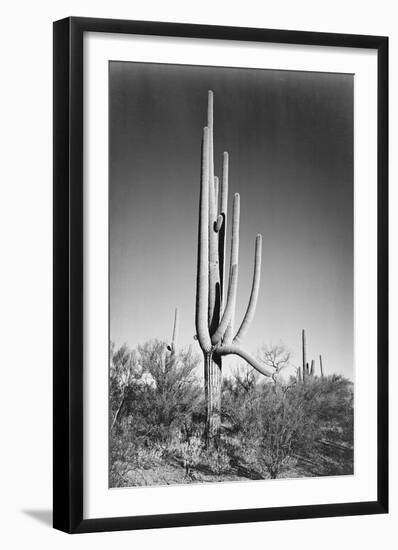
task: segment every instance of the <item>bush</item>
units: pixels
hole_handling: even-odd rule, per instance
[[[198,436],[196,435],[191,437],[185,441],[181,441],[177,449],[183,460],[185,471],[185,475],[188,477],[193,477],[193,473],[192,470],[199,464],[204,445],[203,440]]]
[[[219,475],[228,471],[230,467],[230,457],[226,448],[221,447],[219,448],[213,448],[207,449],[203,454],[203,463],[215,474]]]
[[[346,473],[352,468],[352,458],[349,453],[353,443],[353,399],[352,384],[342,377],[314,378],[290,388],[285,392],[279,392],[276,386],[268,384],[246,384],[246,379],[240,372],[235,378],[224,385],[224,424],[232,435],[239,438],[241,446],[235,454],[236,459],[262,476],[278,477],[285,471],[295,466],[300,456],[312,462],[314,457],[318,467],[316,472],[320,475]],[[321,467],[322,459],[322,455],[328,455],[327,471]]]
[[[193,415],[199,408],[202,390],[196,377],[196,371],[198,364],[198,358],[192,354],[190,349],[174,353],[167,352],[166,343],[156,340],[152,340],[137,349],[144,372],[148,374],[152,380],[152,384],[146,386],[146,393],[142,405],[141,416],[146,432],[150,431],[152,437],[159,440],[166,441],[169,437],[171,430],[176,429],[185,430],[190,423]]]
[[[184,439],[193,434],[197,427],[193,418],[202,405],[201,400],[201,389],[195,375],[198,360],[190,350],[176,353],[169,353],[166,348],[166,344],[157,340],[153,340],[139,347],[137,351],[131,351],[125,345],[118,349],[111,345],[110,386],[110,486],[128,486],[130,472],[137,470],[144,470],[155,467],[172,452],[170,443],[174,434],[183,434]],[[193,458],[186,463],[188,471]]]
[[[109,481],[110,487],[121,487],[131,485],[129,477],[130,472],[136,472],[142,470],[146,470],[161,465],[165,450],[162,446],[155,444],[149,447],[139,440],[131,441],[127,441],[122,437],[117,437],[112,440],[110,465],[111,464]]]

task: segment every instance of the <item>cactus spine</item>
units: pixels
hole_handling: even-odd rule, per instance
[[[231,253],[228,288],[226,284],[225,261],[228,197],[229,157],[227,152],[223,156],[223,169],[221,184],[214,174],[214,92],[209,91],[208,96],[207,126],[203,130],[202,143],[201,176],[199,208],[199,225],[196,298],[196,325],[197,337],[204,356],[204,367],[206,406],[206,433],[208,442],[213,440],[219,433],[221,425],[221,398],[222,356],[234,354],[242,358],[261,373],[267,376],[272,376],[274,369],[260,362],[241,346],[254,316],[258,297],[261,271],[261,259],[262,237],[257,235],[255,243],[254,273],[250,298],[245,316],[235,336],[233,328],[238,280],[240,202],[239,194],[235,194],[233,202]]]

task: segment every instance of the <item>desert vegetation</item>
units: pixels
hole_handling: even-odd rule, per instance
[[[304,378],[291,378],[291,386],[282,386],[244,364],[223,379],[221,393],[220,436],[210,444],[206,434],[206,398],[200,357],[191,350],[176,349],[170,352],[170,346],[158,340],[151,340],[131,351],[125,345],[116,350],[112,345],[110,372],[110,487],[183,483],[340,475],[353,474],[353,383],[340,375],[320,376],[315,373]],[[290,356],[282,346],[264,348],[259,354],[265,360],[282,360],[281,366],[290,365]]]

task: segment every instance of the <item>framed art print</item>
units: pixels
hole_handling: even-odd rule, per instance
[[[387,257],[388,95],[388,39],[383,37],[81,18],[68,18],[54,23],[54,527],[71,533],[381,513],[388,512],[388,261]]]

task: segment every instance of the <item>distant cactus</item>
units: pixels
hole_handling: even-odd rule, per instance
[[[219,193],[219,181],[214,174],[214,131],[213,127],[214,111],[214,100],[213,91],[208,92],[207,126],[203,129],[200,196],[196,304],[196,324],[197,338],[204,355],[205,375],[205,391],[207,407],[206,414],[206,433],[209,440],[218,435],[220,430],[222,356],[233,354],[241,357],[261,373],[271,377],[275,370],[259,361],[241,346],[254,316],[258,297],[261,268],[261,253],[262,237],[258,234],[255,241],[254,271],[251,293],[246,313],[238,331],[235,335],[233,330],[238,279],[240,200],[239,194],[235,194],[233,204],[231,254],[228,287],[225,283],[225,258],[228,198],[228,181],[229,159],[228,152],[223,154],[223,171]]]
[[[319,355],[320,369],[320,373],[322,378],[324,375],[323,366],[322,357],[323,356]]]
[[[302,377],[303,381],[305,381],[306,375],[307,366],[306,353],[306,340],[305,331],[303,328],[302,333]]]
[[[178,326],[179,314],[177,306],[175,309],[174,321],[172,337],[172,341],[170,345],[167,346],[167,350],[173,353],[175,353],[176,348],[177,344],[178,334]]]
[[[316,377],[315,366],[315,360],[312,358],[310,366],[307,360],[307,347],[305,330],[303,328],[302,333],[302,367],[299,367],[297,371],[297,379],[304,382],[308,376]],[[319,355],[320,369],[320,376],[323,377],[324,375],[323,368],[322,357],[323,356]]]

